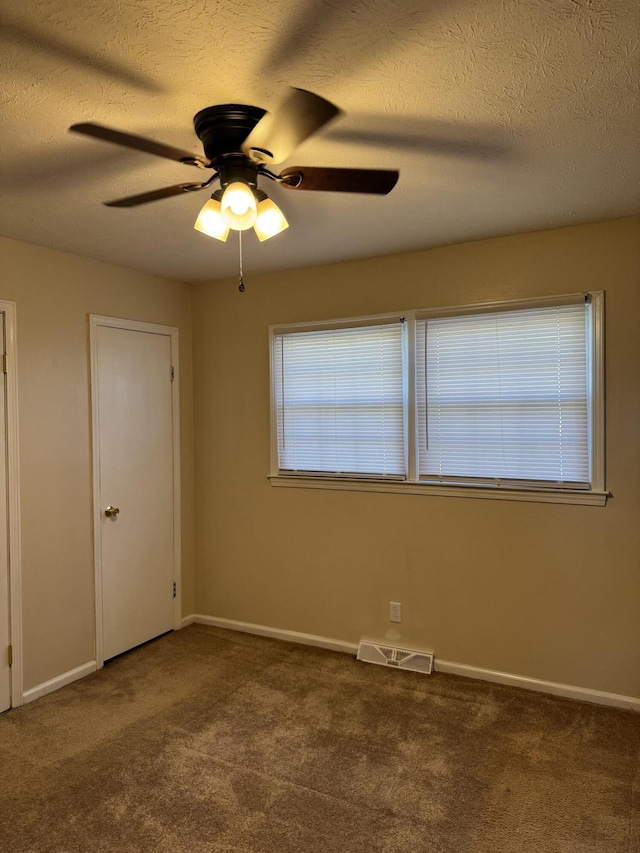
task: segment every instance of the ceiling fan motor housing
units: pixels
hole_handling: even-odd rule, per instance
[[[230,154],[242,154],[242,145],[249,134],[264,115],[266,111],[258,107],[234,104],[227,104],[208,107],[198,112],[194,118],[194,125],[196,133],[202,142],[207,158],[217,165],[220,158]]]

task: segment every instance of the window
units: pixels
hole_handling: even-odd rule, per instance
[[[321,330],[278,335],[275,342],[274,357],[279,467],[280,471],[390,476],[405,477],[403,378],[403,338],[401,324],[391,324]]]
[[[455,478],[495,481],[527,481],[583,487],[589,485],[588,406],[585,304],[575,304],[428,319],[417,322],[416,356],[420,477],[440,479]]]
[[[602,293],[441,310],[413,311],[398,315],[272,328],[272,482],[276,485],[314,485],[326,488],[373,488],[377,490],[604,504],[602,345]]]

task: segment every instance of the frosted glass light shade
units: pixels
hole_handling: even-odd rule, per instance
[[[221,214],[224,221],[229,228],[240,231],[247,230],[253,226],[256,220],[257,210],[255,197],[250,187],[242,182],[233,182],[226,187],[221,202]]]
[[[215,198],[211,198],[203,207],[200,212],[194,225],[195,229],[209,236],[224,242],[228,239],[229,229],[221,214],[221,202]]]
[[[262,242],[276,235],[289,227],[287,221],[279,207],[270,198],[266,198],[258,203],[257,210],[257,217],[254,226],[254,230],[259,240]]]

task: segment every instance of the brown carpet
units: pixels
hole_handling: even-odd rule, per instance
[[[32,704],[0,715],[0,849],[5,853],[273,853],[588,853],[638,853],[640,849],[640,715],[445,675],[421,676],[359,663],[349,656],[201,626],[193,626],[153,642],[111,662],[103,670]]]

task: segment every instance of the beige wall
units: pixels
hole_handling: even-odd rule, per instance
[[[640,339],[640,219],[630,219],[448,247],[393,257],[257,276],[246,273],[246,293],[238,294],[236,282],[199,285],[193,288],[196,476],[196,609],[200,613],[356,642],[364,635],[432,649],[440,659],[583,687],[640,697]],[[600,289],[606,290],[607,484],[613,496],[605,508],[439,497],[272,488],[269,484],[269,386],[267,328],[269,324]],[[396,633],[389,632],[388,600],[402,601],[403,621]]]
[[[0,298],[17,302],[23,579],[24,690],[92,660],[94,652],[87,314],[96,313],[179,326],[181,339],[183,542],[183,613],[202,613],[356,642],[362,635],[432,648],[441,659],[640,697],[640,406],[638,317],[640,313],[640,219],[630,219],[370,260],[247,278],[247,291],[241,296],[234,282],[190,286],[9,240],[0,240]],[[607,346],[607,484],[613,496],[605,508],[418,496],[277,489],[268,485],[269,453],[268,325],[386,311],[590,290],[606,290]],[[194,600],[192,407],[195,397],[197,584]],[[403,603],[403,623],[390,633],[388,600]],[[193,296],[195,390],[192,398],[190,292]]]
[[[88,339],[88,315],[92,313],[178,326],[180,335],[183,521],[183,606],[185,614],[193,611],[193,501],[191,322],[189,286],[86,259],[4,239],[0,241],[0,299],[17,303],[17,317],[22,546],[24,689],[28,689],[94,659],[94,617],[92,549],[91,463]]]

